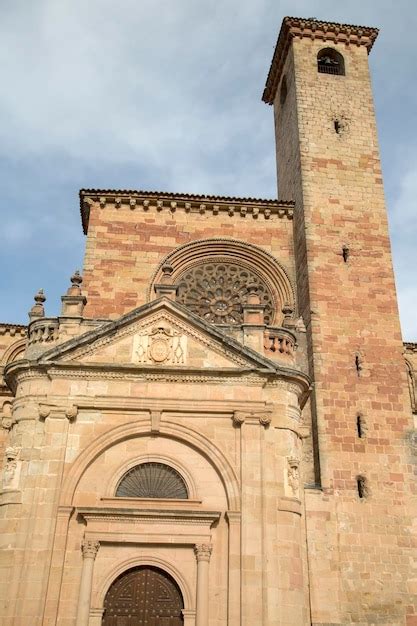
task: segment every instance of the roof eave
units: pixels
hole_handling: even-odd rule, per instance
[[[272,105],[281,76],[283,67],[293,37],[315,39],[331,42],[365,46],[369,53],[378,35],[378,28],[322,21],[310,18],[306,19],[286,16],[283,20],[263,93],[262,100],[268,104]]]

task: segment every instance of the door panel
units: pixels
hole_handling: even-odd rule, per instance
[[[102,626],[183,626],[182,609],[184,608],[182,596],[177,584],[169,575],[162,570],[149,566],[141,566],[128,571],[117,578],[110,588],[105,599]]]

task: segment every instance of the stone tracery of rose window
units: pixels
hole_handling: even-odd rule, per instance
[[[227,262],[205,262],[188,269],[179,280],[177,301],[184,305],[194,313],[208,322],[214,324],[239,325],[243,323],[243,310],[242,306],[246,303],[250,288],[256,292],[260,299],[261,304],[265,305],[264,315],[265,323],[270,324],[273,318],[274,305],[271,294],[267,286],[257,273],[235,263]]]

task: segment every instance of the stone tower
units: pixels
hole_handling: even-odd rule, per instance
[[[312,624],[404,624],[405,614],[412,613],[406,624],[417,623],[411,595],[417,591],[417,573],[410,562],[410,546],[415,544],[415,508],[411,507],[417,489],[411,478],[415,461],[409,438],[413,427],[406,388],[402,341],[397,306],[368,60],[378,30],[371,28],[292,18],[284,18],[262,100],[274,106],[279,195],[294,200],[294,243],[299,311],[307,326],[309,371],[314,385],[311,402],[315,457],[314,481],[319,489],[306,489],[306,504],[312,616]]]
[[[399,327],[367,57],[378,32],[374,29],[290,18],[284,18],[263,99],[274,106],[280,200],[178,194],[131,190],[81,190],[81,221],[87,238],[83,276],[76,271],[62,300],[61,316],[47,317],[44,291],[37,292],[27,326],[0,324],[0,448],[3,458],[0,491],[0,622],[6,626],[354,626],[417,626],[415,552],[415,484],[411,482],[416,452],[412,415],[416,410],[415,379],[417,344],[406,344],[407,370]]]

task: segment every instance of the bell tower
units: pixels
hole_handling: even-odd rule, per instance
[[[294,236],[298,307],[307,328],[309,368],[314,384],[311,402],[316,484],[306,490],[306,512],[312,618],[312,624],[367,624],[406,625],[417,620],[415,597],[417,579],[408,566],[412,541],[411,480],[412,447],[409,443],[412,421],[406,387],[402,340],[399,322],[368,60],[378,29],[287,17],[282,25],[262,99],[274,108],[279,197],[295,201]]]

